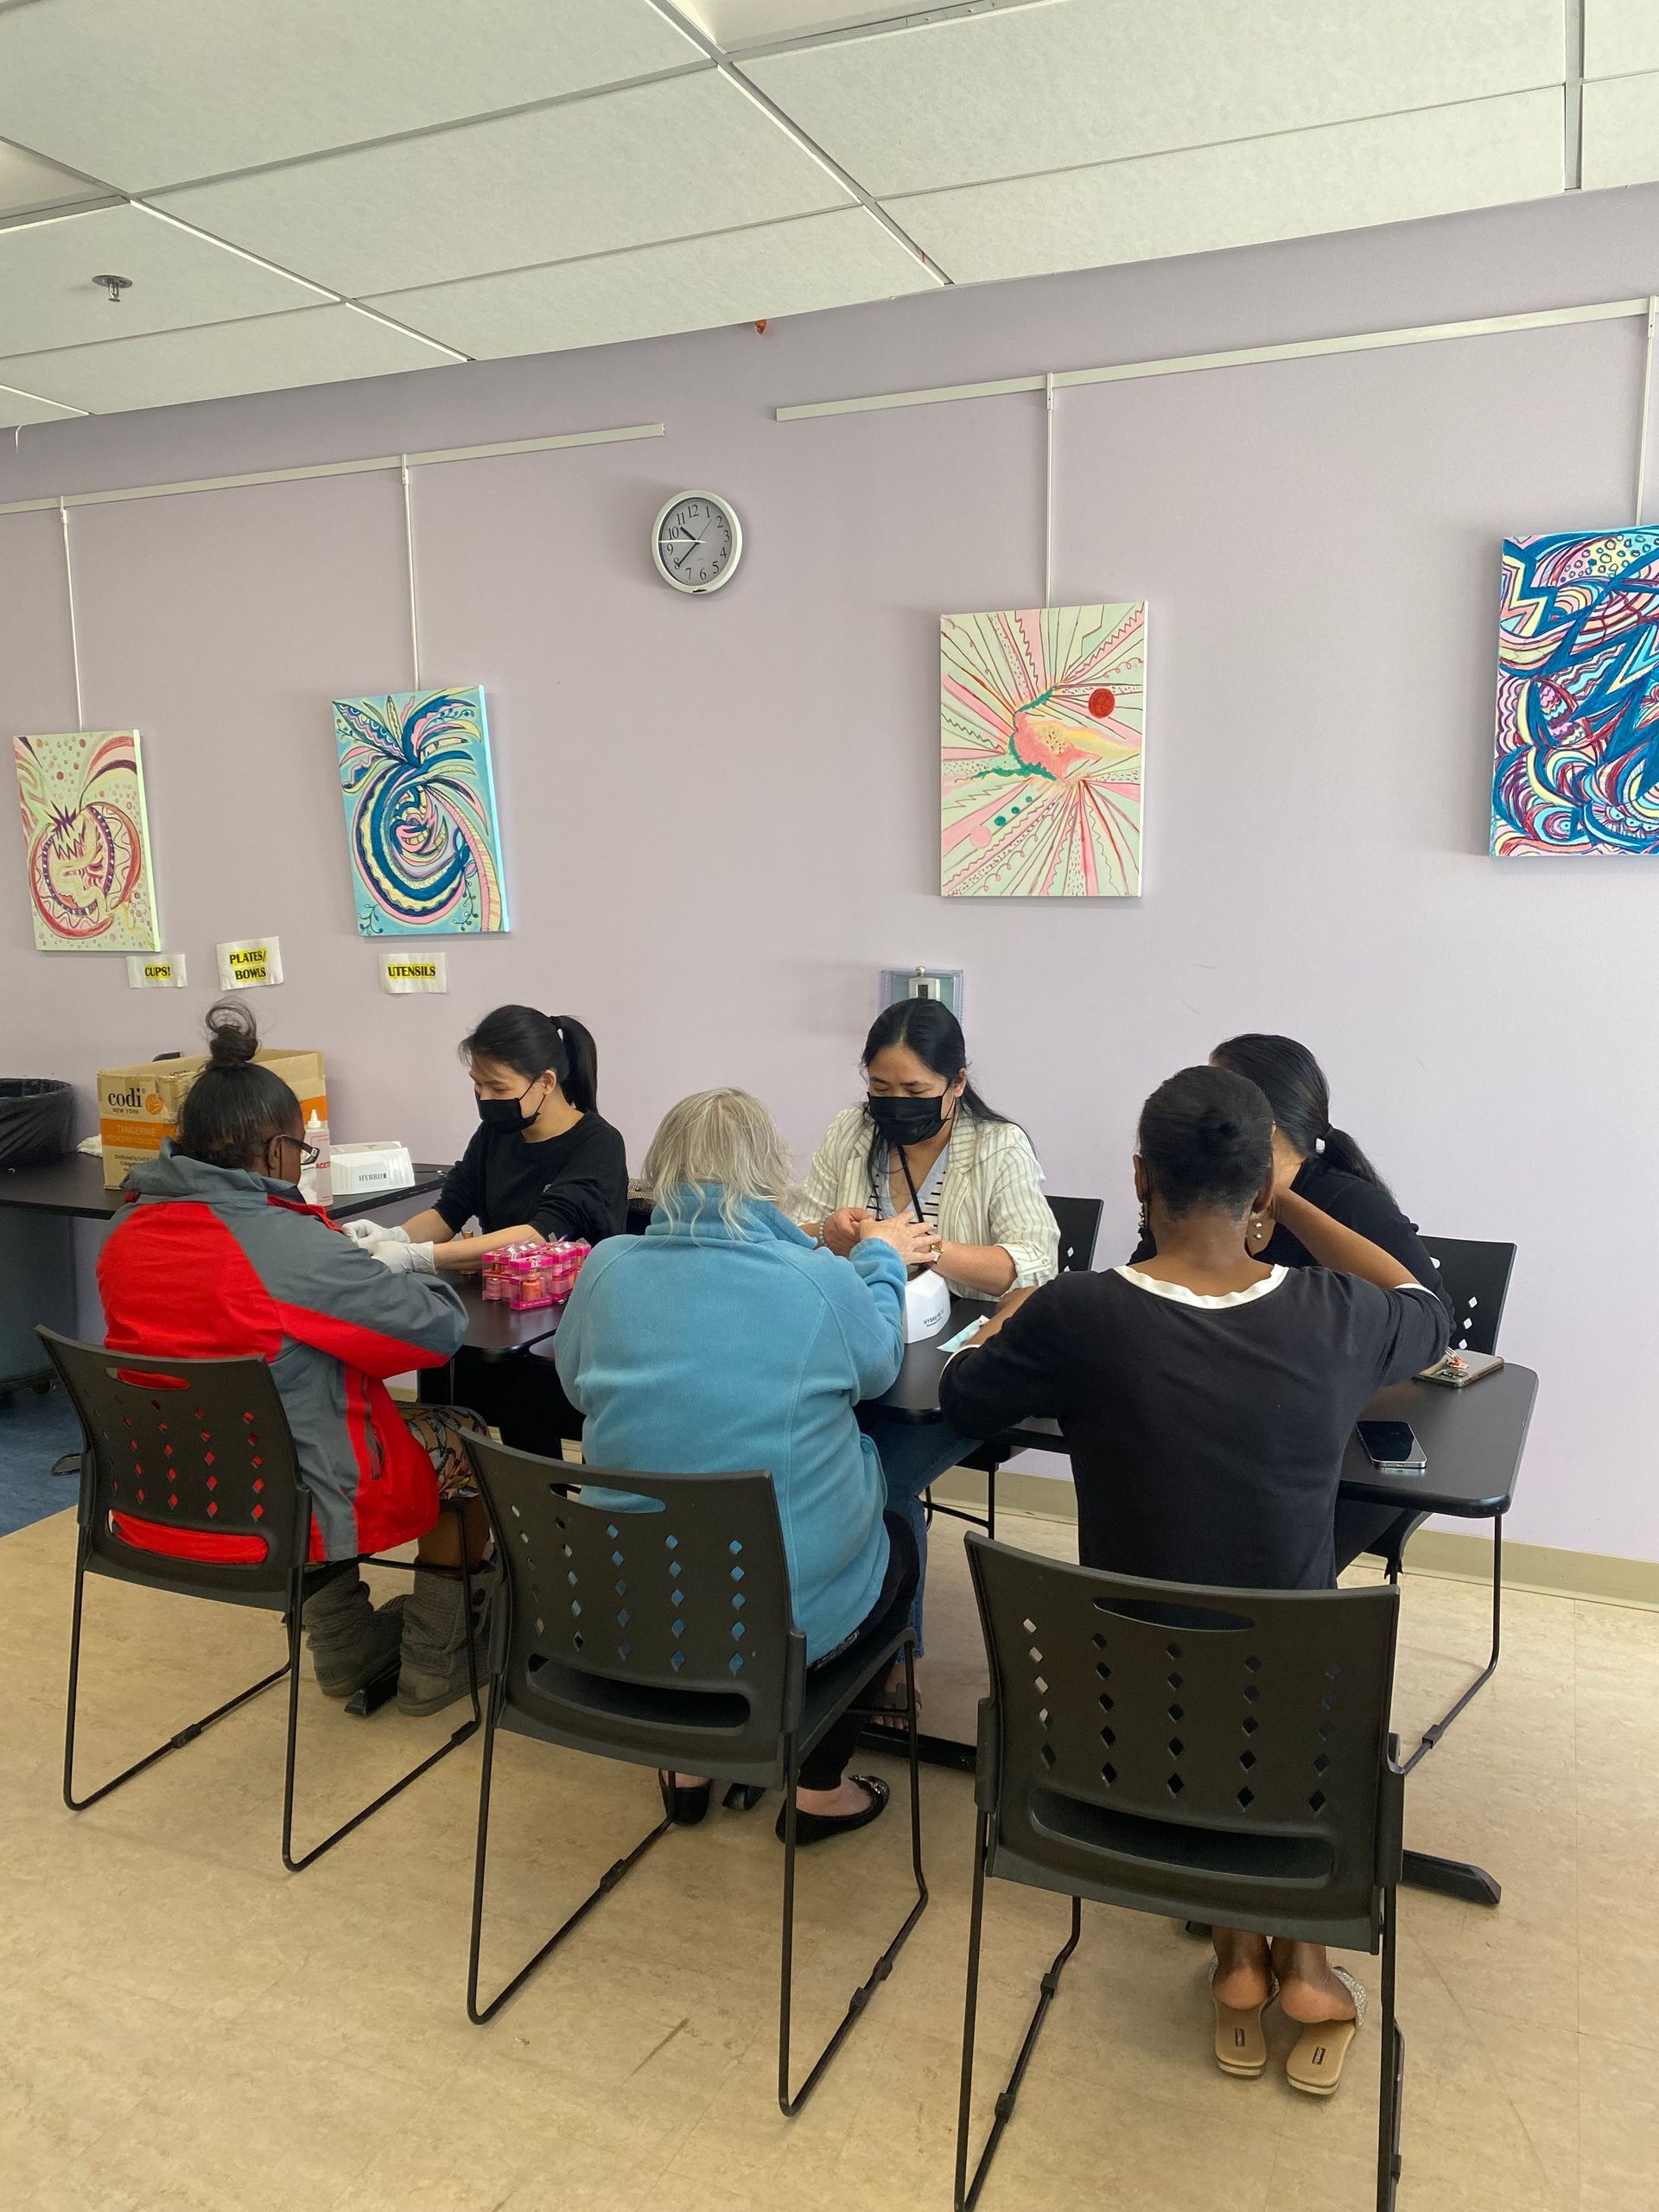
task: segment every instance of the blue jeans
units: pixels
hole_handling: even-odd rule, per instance
[[[916,1649],[920,1655],[927,1553],[927,1525],[919,1495],[935,1480],[958,1462],[965,1452],[976,1448],[976,1442],[943,1421],[909,1423],[888,1421],[871,1425],[870,1433],[876,1445],[885,1478],[889,1509],[906,1523],[914,1536],[918,1560],[918,1578],[910,1618],[916,1632]]]

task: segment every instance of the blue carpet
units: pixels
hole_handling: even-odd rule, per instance
[[[80,1445],[80,1428],[60,1385],[54,1384],[49,1393],[40,1396],[26,1387],[17,1392],[8,1407],[0,1408],[0,1535],[7,1535],[75,1504],[78,1493],[76,1479],[51,1477],[52,1463]]]

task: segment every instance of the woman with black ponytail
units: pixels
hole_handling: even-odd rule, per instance
[[[1211,1063],[1255,1083],[1267,1098],[1274,1116],[1274,1158],[1276,1179],[1318,1209],[1389,1252],[1416,1280],[1440,1294],[1436,1271],[1417,1231],[1354,1138],[1332,1123],[1328,1081],[1311,1050],[1296,1040],[1277,1034],[1247,1033],[1216,1046]],[[1306,1249],[1285,1224],[1262,1222],[1249,1230],[1250,1249],[1269,1262],[1294,1267],[1314,1264]]]
[[[596,1047],[588,1029],[570,1016],[550,1017],[524,1005],[507,1005],[486,1015],[459,1048],[472,1078],[480,1123],[433,1207],[393,1231],[372,1225],[365,1233],[382,1262],[424,1273],[476,1270],[486,1251],[506,1244],[568,1239],[596,1243],[626,1227],[627,1173],[623,1137],[597,1111]],[[477,1233],[463,1233],[475,1219]]]

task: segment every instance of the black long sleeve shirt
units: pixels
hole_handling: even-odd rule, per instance
[[[1414,1286],[1389,1291],[1325,1268],[1277,1267],[1249,1291],[1209,1299],[1128,1269],[1065,1274],[1034,1294],[985,1346],[960,1352],[944,1370],[939,1397],[944,1419],[969,1436],[995,1436],[1031,1414],[1057,1417],[1071,1457],[1078,1505],[1082,1564],[1151,1579],[1260,1588],[1329,1587],[1334,1581],[1333,1515],[1344,1446],[1356,1420],[1377,1389],[1430,1364],[1445,1352],[1449,1319],[1435,1294]]]
[[[621,1134],[595,1112],[588,1112],[561,1135],[531,1143],[515,1130],[493,1131],[481,1123],[444,1184],[435,1208],[454,1232],[476,1217],[484,1233],[527,1224],[550,1242],[563,1238],[594,1243],[625,1230],[628,1175]]]

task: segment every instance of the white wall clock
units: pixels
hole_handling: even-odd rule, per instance
[[[742,543],[740,519],[728,502],[708,492],[692,491],[675,495],[664,505],[656,520],[652,535],[652,553],[657,569],[664,581],[677,590],[695,594],[711,593],[728,582],[739,565]]]

